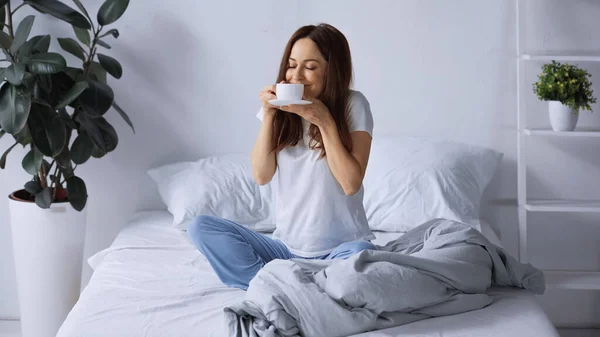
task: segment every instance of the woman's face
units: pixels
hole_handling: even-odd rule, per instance
[[[304,38],[299,40],[293,45],[288,63],[288,68],[286,74],[286,83],[304,84],[304,94],[309,97],[318,98],[324,90],[325,82],[325,76],[327,67],[327,63],[315,43],[310,38]]]

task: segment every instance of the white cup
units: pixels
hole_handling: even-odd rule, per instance
[[[280,83],[276,85],[276,95],[278,100],[302,100],[304,86],[305,85],[301,84]]]

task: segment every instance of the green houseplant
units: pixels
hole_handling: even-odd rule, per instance
[[[0,167],[4,168],[7,161],[14,161],[9,152],[19,145],[29,150],[20,161],[23,169],[33,177],[22,188],[9,196],[9,210],[18,292],[22,337],[53,337],[79,297],[85,236],[88,193],[86,184],[75,172],[78,165],[86,163],[92,157],[101,158],[118,146],[118,134],[105,117],[108,111],[116,111],[133,128],[131,120],[115,101],[113,91],[108,83],[110,76],[119,80],[123,71],[118,61],[105,53],[111,47],[105,40],[119,37],[119,31],[109,26],[119,19],[127,9],[130,0],[106,0],[100,7],[94,21],[80,0],[72,0],[79,11],[58,0],[23,0],[13,7],[10,0],[0,0],[0,47],[5,56],[0,69],[0,137],[13,137],[14,143],[0,156]],[[74,36],[56,39],[61,49],[82,61],[76,65],[67,65],[63,52],[50,52],[51,36],[47,35],[30,36],[36,15],[28,15],[18,23],[13,19],[16,11],[27,6],[44,15],[50,15],[73,26]]]
[[[580,110],[587,110],[592,111],[591,104],[596,103],[596,99],[593,95],[592,82],[588,79],[592,77],[586,70],[567,63],[563,64],[553,60],[551,63],[542,65],[542,73],[538,75],[538,81],[533,84],[533,90],[538,99],[549,102],[549,115],[552,128],[556,131],[571,131],[575,128],[578,118]]]
[[[112,107],[133,128],[131,120],[115,101],[113,91],[107,82],[107,73],[118,80],[122,74],[122,68],[118,61],[98,48],[110,49],[110,45],[104,40],[110,37],[119,38],[118,29],[104,29],[122,16],[130,0],[106,0],[98,11],[96,25],[80,0],[73,0],[80,12],[57,0],[25,0],[12,11],[10,0],[0,0],[0,42],[7,66],[0,69],[3,80],[0,89],[0,137],[10,134],[15,140],[14,144],[6,150],[0,159],[0,168],[4,168],[10,151],[18,144],[31,149],[21,162],[24,170],[32,175],[32,180],[26,183],[23,190],[15,192],[19,199],[33,201],[41,208],[49,208],[53,202],[69,202],[76,210],[81,211],[87,203],[87,189],[84,180],[74,174],[77,166],[83,164],[91,157],[99,158],[114,150],[118,143],[118,136],[114,128],[103,116]],[[35,15],[26,16],[18,25],[13,20],[14,13],[23,6],[30,6],[39,12],[51,15],[72,25],[76,40],[70,37],[56,39],[61,48],[81,60],[81,64],[69,67],[61,53],[48,52],[51,40],[50,35],[29,36],[35,20]]]

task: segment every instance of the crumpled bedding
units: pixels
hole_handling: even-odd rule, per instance
[[[492,243],[476,229],[462,223],[445,219],[433,219],[410,231],[376,250],[363,251],[345,260],[274,260],[263,267],[251,282],[243,300],[224,307],[225,321],[229,336],[247,337],[304,336],[346,336],[373,330],[387,328],[429,318],[455,314],[484,308],[494,301],[486,292],[491,287],[509,287],[526,289],[535,294],[543,294],[545,290],[544,274],[530,264],[522,264],[500,247]]]

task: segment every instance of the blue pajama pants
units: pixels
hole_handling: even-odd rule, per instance
[[[222,282],[228,286],[247,290],[250,281],[265,264],[275,259],[281,259],[302,258],[291,253],[281,241],[271,238],[225,219],[209,216],[198,216],[190,224],[188,228],[188,235],[199,251],[203,253]],[[363,250],[370,249],[374,250],[377,248],[369,241],[354,241],[345,243],[337,247],[329,254],[311,259],[342,259],[347,258]]]

